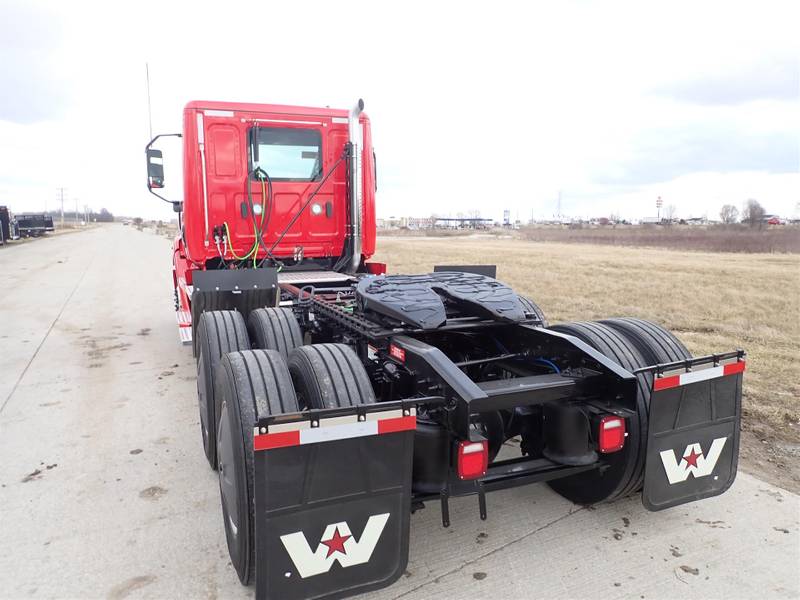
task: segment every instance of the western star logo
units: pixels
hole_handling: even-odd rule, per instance
[[[328,572],[333,564],[338,561],[343,568],[365,563],[369,561],[391,513],[370,516],[358,542],[354,537],[347,523],[341,522],[328,525],[325,530],[319,543],[313,552],[306,538],[302,531],[284,535],[280,538],[301,577],[305,578]]]
[[[712,473],[726,442],[727,437],[714,439],[706,455],[704,454],[699,443],[688,444],[680,459],[676,458],[674,450],[666,450],[659,453],[670,485],[686,481],[690,474],[696,478],[707,476]]]

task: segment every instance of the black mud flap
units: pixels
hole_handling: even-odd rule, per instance
[[[740,433],[742,379],[745,363],[741,352],[647,368],[656,372],[650,403],[648,441],[642,502],[647,509],[655,511],[721,494],[731,486],[736,476]]]
[[[307,598],[339,598],[391,585],[405,570],[408,557],[413,443],[416,420],[414,409],[385,410],[379,404],[351,409],[349,415],[323,416],[331,410],[299,413],[288,423],[285,418],[261,420],[254,436],[256,598],[277,600]]]

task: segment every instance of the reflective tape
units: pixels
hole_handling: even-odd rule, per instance
[[[366,414],[364,420],[359,420],[357,415],[352,415],[320,419],[315,427],[309,420],[290,423],[271,425],[265,434],[258,427],[254,431],[254,451],[317,443],[415,430],[416,426],[416,412],[413,408],[405,416],[402,410],[397,410]]]
[[[653,384],[653,391],[658,391],[673,388],[698,382],[741,373],[745,370],[745,361],[739,361],[737,362],[701,370],[688,372],[671,376],[656,378]]]

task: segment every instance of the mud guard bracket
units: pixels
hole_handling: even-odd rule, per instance
[[[745,365],[743,352],[738,352],[701,358],[639,370],[654,372],[650,405],[648,441],[642,502],[647,509],[655,511],[721,494],[731,486],[736,476],[740,433],[742,375]]]

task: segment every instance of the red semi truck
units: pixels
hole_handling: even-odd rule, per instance
[[[375,249],[376,160],[368,120],[360,100],[352,110],[219,102],[191,102],[185,106],[182,134],[183,150],[184,198],[170,201],[157,191],[164,186],[162,152],[147,145],[148,189],[175,209],[181,224],[173,249],[175,305],[181,341],[192,344],[197,363],[197,385],[203,449],[211,467],[218,471],[223,520],[231,562],[243,584],[256,584],[256,597],[273,599],[342,597],[391,585],[407,567],[411,512],[432,503],[440,505],[443,526],[450,526],[449,497],[476,496],[480,518],[487,519],[489,491],[544,481],[569,501],[589,505],[639,493],[647,509],[660,510],[723,493],[733,482],[737,466],[744,352],[740,350],[693,358],[674,335],[652,322],[627,318],[549,325],[538,305],[497,280],[494,265],[438,266],[429,274],[387,275],[385,265],[369,261]]]

